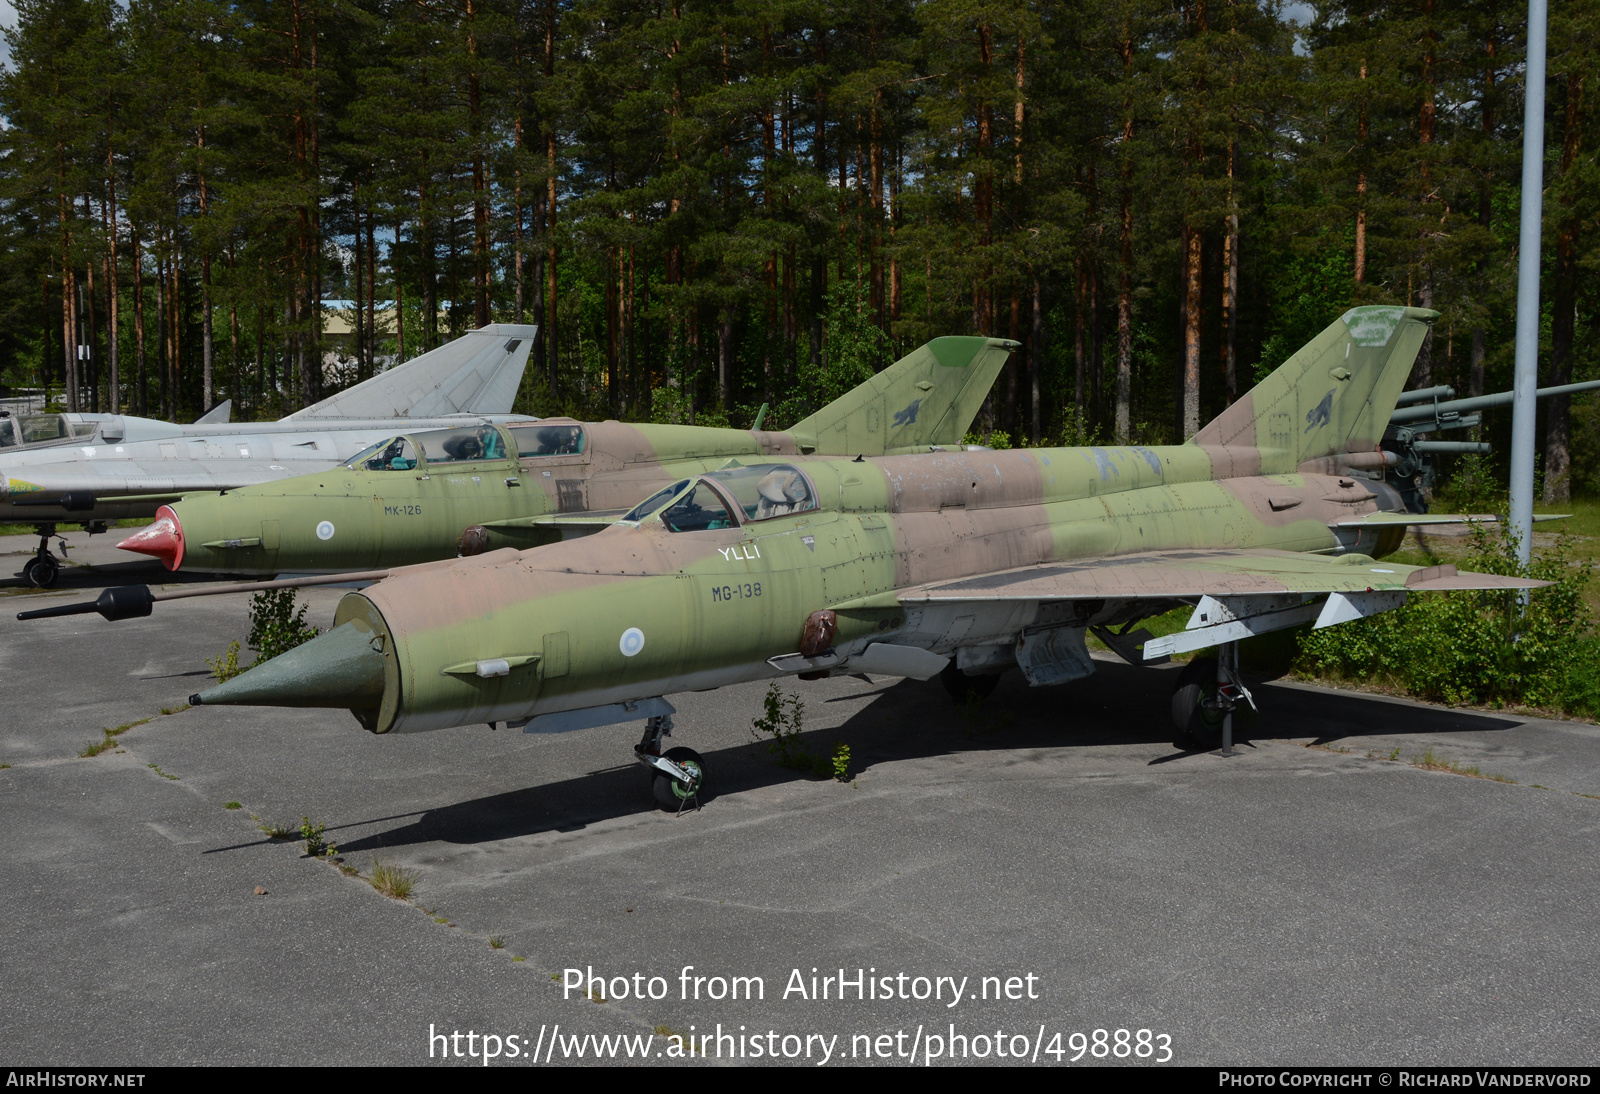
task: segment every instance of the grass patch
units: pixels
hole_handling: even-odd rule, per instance
[[[489,936],[487,940],[490,947],[497,950],[502,949],[505,945],[505,939],[501,936],[496,935],[494,936]]]
[[[170,708],[164,707],[159,709],[162,716],[168,716],[183,712],[190,709],[190,704],[184,703],[178,706]]]
[[[419,872],[378,859],[374,861],[371,874],[368,879],[373,888],[384,895],[399,900],[407,900],[413,892],[419,879]]]
[[[147,763],[147,767],[155,771],[157,774],[166,779],[177,781],[179,777],[166,773],[154,763]]]
[[[1466,765],[1437,756],[1430,746],[1421,756],[1409,761],[1412,766],[1425,770],[1443,772],[1511,784],[1515,784],[1516,780],[1502,775],[1483,773],[1477,765]]]
[[[115,746],[115,738],[110,735],[110,731],[106,729],[104,738],[100,741],[91,743],[77,753],[78,758],[91,758]]]
[[[514,962],[525,962],[526,958],[522,955],[512,956],[511,960]]]
[[[298,838],[298,829],[293,826],[268,823],[259,825],[259,829],[268,835],[272,840],[286,841]]]
[[[224,808],[230,810],[237,810],[242,809],[242,804],[236,801],[225,803]]]
[[[103,740],[89,744],[76,755],[81,758],[91,758],[113,747],[116,743],[116,739],[133,728],[150,722],[153,718],[146,718],[119,725],[114,728],[103,728]]]

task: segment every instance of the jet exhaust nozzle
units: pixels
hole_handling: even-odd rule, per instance
[[[314,639],[258,665],[208,691],[191,696],[190,705],[255,705],[289,707],[366,709],[380,706],[384,691],[384,657],[373,645],[373,634],[347,622]]]
[[[117,544],[118,549],[158,557],[169,572],[178,570],[184,558],[185,548],[182,526],[176,514],[169,506],[163,505],[157,511],[156,519],[152,524]]]

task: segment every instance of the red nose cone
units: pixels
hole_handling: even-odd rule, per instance
[[[163,506],[158,509],[156,520],[149,526],[117,544],[118,549],[156,556],[170,572],[178,570],[184,558],[184,541],[182,528],[177,516],[169,506]]]

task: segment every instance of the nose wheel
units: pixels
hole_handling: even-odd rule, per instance
[[[60,564],[49,549],[49,540],[53,534],[61,541],[63,553],[67,549],[64,538],[56,534],[55,525],[44,525],[39,527],[40,542],[35,554],[24,567],[23,574],[26,580],[35,588],[52,588],[59,578]]]
[[[662,753],[661,746],[664,737],[671,735],[673,726],[671,714],[648,718],[643,737],[635,749],[636,759],[652,771],[652,794],[658,806],[664,810],[679,813],[692,801],[697,810],[701,803],[700,797],[704,784],[704,763],[699,754],[687,747],[675,747]]]

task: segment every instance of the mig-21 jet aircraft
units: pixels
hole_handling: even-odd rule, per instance
[[[945,337],[921,347],[784,432],[658,424],[584,423],[564,418],[500,427],[484,424],[387,436],[341,465],[313,474],[228,492],[191,495],[160,510],[154,524],[118,544],[124,549],[160,557],[168,569],[247,574],[328,573],[405,565],[505,547],[525,548],[598,530],[646,495],[675,481],[723,466],[730,458],[760,459],[816,453],[849,456],[960,445],[1015,343],[978,337]]]
[[[510,413],[538,327],[498,323],[476,330],[275,422],[228,422],[230,403],[223,403],[190,426],[117,414],[35,414],[0,420],[0,520],[35,524],[40,546],[23,573],[34,586],[54,585],[60,565],[47,546],[59,523],[79,523],[96,533],[117,519],[153,516],[160,505],[189,491],[233,489],[331,468],[403,427],[421,429],[535,420]]]
[[[1180,732],[1226,750],[1230,710],[1249,695],[1237,675],[1237,640],[1288,626],[1329,626],[1398,607],[1411,595],[1444,590],[1533,588],[1543,582],[1384,562],[1412,520],[1395,490],[1351,473],[1383,465],[1377,446],[1434,312],[1400,307],[1353,308],[1184,445],[962,452],[815,461],[760,460],[686,478],[653,495],[592,537],[404,568],[341,600],[330,631],[191,699],[192,703],[344,708],[371,733],[404,733],[486,723],[551,733],[649,719],[635,755],[651,769],[656,800],[669,809],[698,796],[707,772],[690,748],[663,750],[677,693],[784,676],[860,672],[949,681],[954,689],[986,690],[996,673],[1015,668],[1033,685],[1064,684],[1094,671],[1084,640],[1091,631],[1135,663],[1217,646],[1221,657],[1194,661],[1179,677],[1172,710]],[[35,610],[29,617],[98,611],[109,619],[148,614],[154,600],[190,594],[133,586],[104,592],[96,603]],[[1181,605],[1194,606],[1187,629],[1159,640],[1131,630],[1139,621]]]

